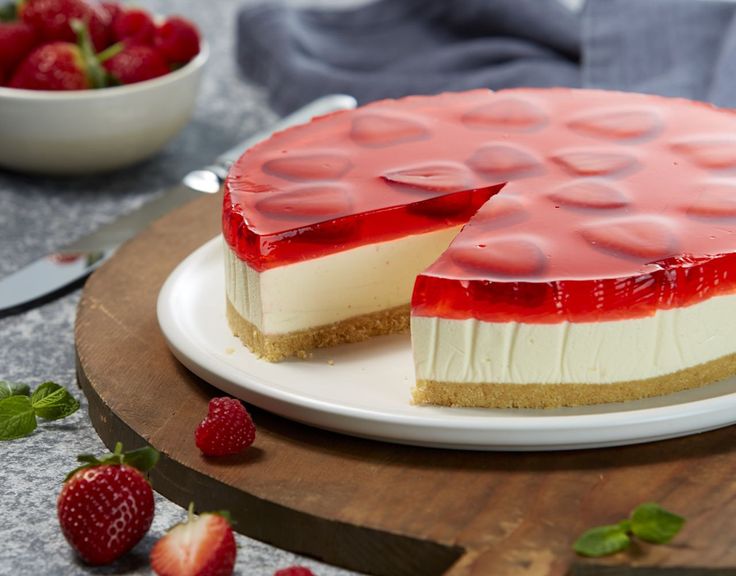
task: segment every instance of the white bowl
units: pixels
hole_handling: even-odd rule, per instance
[[[80,91],[37,91],[0,87],[0,167],[19,171],[49,174],[83,174],[117,169],[145,159],[159,150],[188,123],[194,109],[203,67],[209,56],[208,46],[202,42],[200,53],[183,67],[164,76],[131,85]]]

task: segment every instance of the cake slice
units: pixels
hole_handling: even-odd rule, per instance
[[[499,175],[479,173],[448,157],[448,142],[464,138],[465,128],[457,125],[457,108],[475,107],[486,101],[490,91],[481,90],[464,93],[380,102],[355,111],[339,112],[316,119],[308,125],[287,130],[247,152],[233,167],[226,182],[223,219],[226,254],[227,312],[231,328],[254,353],[267,360],[277,361],[294,356],[302,357],[315,348],[362,340],[376,335],[405,331],[409,325],[409,303],[416,275],[436,259],[467,220],[500,186]]]

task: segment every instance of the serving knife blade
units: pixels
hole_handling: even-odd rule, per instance
[[[334,94],[319,98],[273,124],[266,130],[259,132],[220,155],[212,164],[188,173],[179,184],[162,195],[86,236],[59,249],[55,252],[33,262],[0,280],[0,317],[16,313],[48,301],[83,282],[86,277],[114,254],[119,246],[145,228],[150,223],[173,209],[190,201],[204,193],[215,193],[219,190],[232,163],[249,148],[276,132],[308,121],[314,117],[336,111],[355,108],[356,100],[350,95]]]

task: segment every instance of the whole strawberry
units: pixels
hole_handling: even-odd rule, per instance
[[[104,1],[100,2],[100,6],[105,10],[106,10],[109,16],[109,21],[110,23],[114,22],[115,17],[122,11],[121,5],[116,2],[110,2]]]
[[[189,21],[181,17],[173,16],[167,19],[156,31],[155,46],[171,65],[180,65],[188,62],[199,53],[200,45],[199,33],[196,27]]]
[[[38,41],[38,37],[34,28],[25,23],[18,21],[0,22],[0,85],[4,79],[9,78],[10,74],[14,71],[18,64],[27,56],[36,45]]]
[[[98,565],[110,563],[129,550],[139,542],[149,529],[154,515],[154,504],[152,488],[142,473],[154,467],[159,454],[151,448],[145,448],[124,454],[120,442],[113,453],[99,459],[93,456],[83,455],[78,458],[85,465],[72,471],[67,478],[57,501],[57,512],[62,531],[67,540],[85,562],[92,565]]]
[[[151,45],[153,44],[156,31],[156,26],[150,14],[145,10],[138,8],[119,9],[112,22],[112,31],[115,42],[123,41],[128,45],[138,44]]]
[[[18,67],[9,82],[9,87],[36,90],[80,90],[90,88],[91,84],[87,72],[85,61],[78,46],[67,42],[55,42],[37,47]]]
[[[131,84],[155,78],[166,74],[170,71],[169,66],[156,50],[150,47],[142,45],[124,45],[121,51],[103,62],[103,66],[115,83],[120,84]]]
[[[85,23],[88,27],[96,52],[101,50],[110,44],[108,30],[110,23],[110,15],[102,6],[89,0],[21,0],[18,11],[22,21],[34,27],[39,33],[43,40],[47,42],[60,41],[75,42],[76,34],[71,25],[72,20],[77,19]]]
[[[72,24],[78,37],[78,45],[67,42],[54,42],[42,45],[35,49],[18,65],[9,82],[9,87],[36,90],[78,90],[102,87],[104,83],[104,75],[98,61],[94,56],[88,31],[85,25],[76,19]]]
[[[251,445],[255,440],[256,428],[250,416],[243,405],[237,399],[226,397],[221,397],[210,400],[208,408],[208,414],[195,431],[195,443],[206,456],[220,456],[238,453]]]
[[[228,519],[220,513],[205,513],[195,517],[193,513],[193,505],[189,506],[188,520],[175,526],[154,545],[150,555],[151,567],[158,576],[230,576],[233,572],[236,556],[236,546],[234,536]]]

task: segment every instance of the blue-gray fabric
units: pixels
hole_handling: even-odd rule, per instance
[[[582,12],[571,11],[556,0],[383,0],[352,10],[296,9],[271,1],[241,10],[238,21],[237,61],[245,77],[268,88],[272,106],[283,114],[321,95],[336,92],[351,93],[362,103],[380,98],[482,87],[558,86],[607,88],[682,96],[736,108],[736,4],[729,1],[703,0],[588,0]]]

